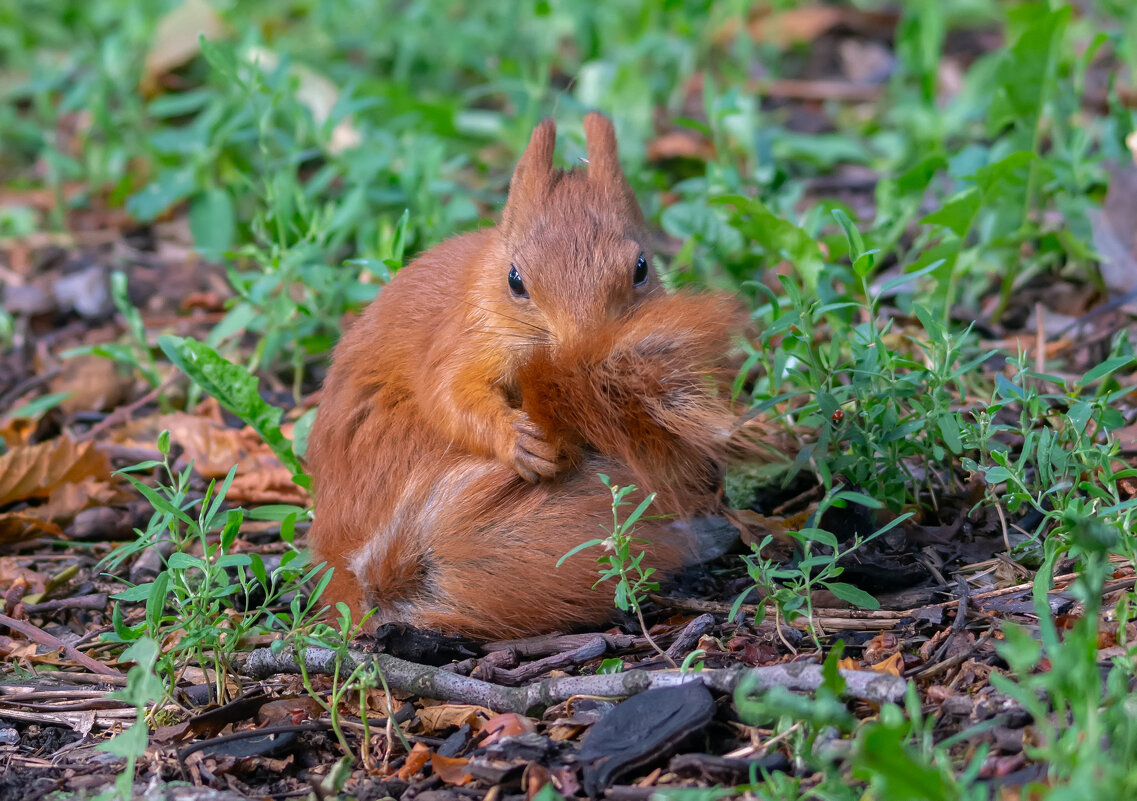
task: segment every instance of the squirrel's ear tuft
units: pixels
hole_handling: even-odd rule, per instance
[[[600,113],[592,112],[584,117],[588,164],[588,175],[590,180],[606,183],[614,181],[623,181],[624,177],[619,162],[615,129],[611,120]]]
[[[508,229],[517,216],[519,210],[534,204],[552,174],[556,137],[556,128],[553,119],[546,117],[534,130],[529,143],[519,160],[510,183],[509,194],[503,214],[503,227]]]
[[[584,117],[588,165],[588,181],[607,193],[620,199],[626,207],[628,218],[642,224],[642,214],[635,196],[620,165],[615,129],[611,120],[602,114],[593,111]]]

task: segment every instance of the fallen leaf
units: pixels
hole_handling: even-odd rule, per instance
[[[225,33],[225,27],[220,17],[207,0],[184,0],[164,15],[159,21],[145,59],[141,82],[143,93],[151,93],[156,86],[158,78],[185,64],[200,53],[200,36],[210,39],[221,38]]]
[[[447,757],[437,754],[433,754],[430,760],[433,771],[447,784],[461,786],[473,780],[473,776],[467,768],[469,760],[465,758],[455,757]]]
[[[332,81],[309,67],[294,63],[288,69],[297,82],[295,93],[296,99],[309,110],[317,126],[322,126],[328,121],[339,98],[339,90]],[[328,148],[330,153],[336,154],[357,146],[362,142],[362,136],[350,116],[340,119],[331,132]],[[279,67],[280,59],[275,53],[263,47],[251,46],[245,51],[245,59],[250,64],[255,65],[266,72],[273,72]]]
[[[436,706],[426,707],[419,711],[419,720],[427,733],[437,732],[449,728],[469,724],[474,731],[481,729],[485,722],[494,717],[494,713],[486,707],[474,705],[452,704],[441,704]]]
[[[901,676],[903,665],[903,653],[897,652],[880,662],[870,665],[869,669],[876,672],[888,675],[897,676]]]
[[[487,734],[480,744],[484,747],[502,739],[536,731],[536,724],[531,718],[515,713],[505,713],[491,718],[484,724],[483,731]]]
[[[308,695],[270,701],[264,704],[256,712],[256,722],[260,725],[264,725],[284,723],[298,724],[308,720],[317,718],[324,711],[322,706],[313,698]]]
[[[796,542],[790,536],[790,532],[796,532],[807,526],[809,520],[816,510],[816,503],[811,503],[807,508],[795,514],[787,516],[766,516],[750,510],[729,510],[729,518],[740,530],[743,543],[749,545],[760,543],[768,533],[773,539],[770,547],[788,548],[791,554]]]
[[[111,478],[110,462],[94,442],[77,443],[65,436],[35,445],[15,447],[0,457],[0,506],[24,500],[46,498],[64,484],[93,479],[110,482]]]
[[[60,408],[70,414],[81,411],[108,411],[123,404],[128,400],[133,381],[129,373],[121,372],[117,364],[108,359],[92,355],[83,355],[64,360],[59,374],[48,384],[51,393],[69,395],[60,404]]]
[[[755,41],[771,44],[780,49],[796,44],[810,43],[840,23],[845,15],[843,9],[835,6],[821,5],[812,5],[799,8],[759,15],[750,22],[748,29],[751,36]]]
[[[26,511],[0,513],[0,544],[19,541],[43,535],[63,538],[66,534],[60,527],[52,523]]]
[[[864,661],[868,664],[876,664],[899,651],[900,647],[900,640],[893,632],[883,632],[874,637],[865,646],[863,654]]]
[[[715,153],[713,144],[704,137],[693,131],[681,130],[665,134],[650,142],[647,147],[647,159],[650,163],[666,159],[680,158],[695,159],[706,161],[713,159]]]
[[[169,430],[171,443],[182,448],[182,458],[187,461],[193,460],[196,471],[204,478],[222,478],[237,463],[239,472],[243,469],[254,469],[249,459],[259,448],[272,455],[252,429],[233,429],[207,417],[183,412],[177,412],[140,419],[129,423],[116,431],[114,440],[122,445],[141,448],[151,447],[162,430]]]
[[[1103,256],[1100,268],[1102,278],[1107,288],[1117,295],[1123,295],[1137,288],[1137,226],[1132,225],[1137,216],[1137,166],[1126,166],[1114,171],[1102,208],[1093,210],[1089,213],[1094,247]]]
[[[425,743],[417,742],[413,746],[411,751],[407,754],[406,760],[403,765],[398,771],[397,776],[401,781],[408,781],[414,776],[421,771],[424,766],[431,760],[431,752],[429,748]]]
[[[27,446],[38,427],[38,420],[26,417],[9,417],[0,422],[0,438],[8,449],[20,446]]]
[[[226,496],[230,501],[253,504],[286,504],[304,506],[311,502],[311,497],[307,491],[293,482],[291,472],[277,461],[273,465],[241,474],[234,479]]]

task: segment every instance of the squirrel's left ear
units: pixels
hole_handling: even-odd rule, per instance
[[[509,193],[503,215],[502,226],[507,232],[525,209],[539,206],[541,196],[546,189],[553,172],[553,158],[556,140],[556,130],[554,120],[547,118],[536,126],[526,149],[520,158],[510,183]]]
[[[589,181],[619,195],[629,207],[629,212],[635,219],[642,220],[642,214],[634,194],[619,163],[617,142],[614,125],[608,117],[593,111],[584,117],[584,124],[587,152]]]

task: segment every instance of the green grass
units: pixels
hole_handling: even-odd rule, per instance
[[[299,397],[313,388],[346,312],[360,309],[405,260],[453,233],[485,225],[502,204],[512,164],[537,120],[553,114],[562,130],[562,163],[582,155],[581,114],[596,107],[614,115],[630,180],[666,242],[662,255],[668,282],[729,288],[748,300],[757,330],[737,389],[801,445],[785,481],[802,472],[820,484],[826,500],[933,517],[941,502],[980,488],[975,507],[1038,513],[1019,557],[1039,570],[1037,639],[1011,628],[999,650],[1008,668],[995,685],[1035,715],[1038,735],[1027,755],[1048,765],[1038,798],[1133,796],[1133,643],[1099,673],[1096,627],[1109,554],[1137,560],[1137,503],[1124,487],[1137,476],[1115,433],[1131,421],[1135,345],[1122,330],[1097,366],[1075,369],[984,348],[978,327],[1007,323],[1019,291],[1044,277],[1100,286],[1092,223],[1116,166],[1134,158],[1125,144],[1137,117],[1119,98],[1137,74],[1137,6],[1124,0],[1085,3],[1077,15],[1060,3],[912,0],[902,3],[893,43],[894,68],[873,105],[821,104],[823,131],[802,134],[789,106],[759,101],[754,76],[794,78],[809,58],[809,44],[785,49],[749,38],[741,21],[750,3],[689,0],[499,3],[316,1],[217,3],[224,36],[195,44],[180,26],[188,57],[159,76],[145,66],[163,17],[179,3],[0,1],[0,191],[50,190],[58,202],[49,209],[22,203],[0,208],[0,238],[63,230],[73,208],[123,208],[139,223],[184,216],[201,255],[224,262],[233,295],[224,318],[199,343],[146,330],[119,275],[113,294],[129,336],[91,351],[131,365],[155,388],[167,362],[255,427],[301,482],[305,420],[290,443],[280,431],[281,412],[260,399],[255,376],[276,375]],[[837,702],[836,680],[815,699],[738,697],[739,714],[784,735],[814,774],[810,782],[773,776],[759,791],[771,798],[987,798],[976,773],[986,751],[967,745],[976,730],[944,738],[916,698],[859,723]],[[175,629],[191,632],[176,649],[138,662],[168,683],[190,661],[214,660],[218,684],[238,636],[217,624],[220,605],[259,586],[273,597],[305,576],[299,561],[276,578],[225,553],[242,522],[240,511],[220,512],[224,487],[203,499],[186,497],[186,480],[166,465],[163,486],[145,490],[156,511],[149,528],[116,559],[166,534],[179,546],[159,580],[120,596],[147,609],[139,623],[115,622],[119,641],[159,641]],[[833,535],[813,526],[793,533],[804,557],[795,566],[774,565],[758,551],[746,561],[749,576],[784,616],[809,615],[809,591],[820,584],[856,603],[870,603],[838,579]],[[1080,622],[1060,631],[1046,607],[1045,587],[1061,559],[1072,559],[1082,576],[1073,588],[1085,606]],[[646,161],[657,119],[713,144],[710,158]],[[815,191],[816,181],[853,167],[871,171],[875,185],[869,204]],[[946,59],[949,41],[978,30],[1002,34],[1004,46]],[[246,621],[251,630],[303,629],[304,607],[282,623],[263,602]],[[374,685],[375,677],[336,677],[337,696]],[[1135,608],[1129,593],[1113,614],[1123,631]],[[143,710],[157,690],[137,687],[126,697]],[[14,320],[0,310],[0,345],[12,342]],[[958,88],[946,94],[940,82],[958,66]],[[179,598],[177,616],[163,605],[167,588]],[[201,544],[204,558],[180,552]],[[1104,74],[1104,107],[1095,94]]]

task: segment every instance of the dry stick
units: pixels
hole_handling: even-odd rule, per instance
[[[515,687],[531,681],[553,670],[581,664],[603,656],[608,650],[607,642],[601,637],[595,637],[576,649],[549,656],[513,669],[494,669],[491,677],[503,685]]]
[[[879,628],[867,621],[893,621],[916,616],[920,612],[930,609],[953,609],[959,604],[958,598],[948,601],[905,610],[869,610],[822,608],[814,608],[814,617],[832,626],[833,621],[856,620],[865,628]],[[680,610],[728,614],[731,608],[729,604],[693,599],[675,599],[652,594],[649,598],[659,604]],[[969,598],[973,601],[986,600],[1033,589],[1033,581],[1004,588],[972,594]],[[1112,582],[1103,587],[1102,592],[1106,593],[1126,588],[1126,584],[1132,585],[1137,579],[1127,578]],[[1078,579],[1079,573],[1067,573],[1052,578],[1053,585]],[[749,615],[758,611],[759,605],[745,604],[739,608]],[[809,623],[802,621],[795,621],[788,625],[803,629]]]
[[[701,637],[715,625],[715,617],[710,614],[702,614],[689,622],[667,650],[667,655],[674,660],[681,661],[686,657],[687,653],[697,645]]]
[[[75,441],[81,442],[93,439],[107,430],[121,423],[127,422],[137,410],[149,403],[158,399],[160,395],[171,387],[181,376],[181,372],[173,372],[159,385],[137,400],[125,406],[117,408],[106,417],[87,431],[74,436]]]
[[[0,624],[19,632],[29,639],[46,647],[59,650],[73,661],[94,673],[105,676],[122,677],[121,672],[90,657],[54,636],[31,624],[24,621],[17,620],[6,615],[0,614]]]
[[[984,632],[978,640],[967,649],[944,660],[936,663],[924,666],[908,674],[909,678],[926,679],[932,676],[945,671],[970,659],[984,645],[993,637],[996,629],[992,628]]]
[[[866,85],[843,81],[822,81],[787,79],[756,79],[748,82],[747,86],[748,90],[761,96],[785,99],[812,101],[873,102],[882,96],[882,87],[877,85]]]
[[[448,672],[436,667],[416,664],[385,654],[371,656],[392,690],[449,702],[478,704],[500,712],[525,713],[537,707],[550,706],[578,695],[624,697],[655,688],[676,686],[693,681],[702,681],[710,687],[723,692],[732,692],[745,678],[752,677],[756,691],[776,686],[803,692],[816,690],[823,682],[820,665],[802,662],[755,668],[707,670],[696,673],[629,671],[623,673],[549,678],[523,687],[511,688]],[[903,678],[868,671],[842,670],[848,696],[877,703],[900,702],[908,684]],[[298,673],[295,651],[289,646],[276,655],[268,648],[257,649],[236,664],[238,671],[251,678],[262,679],[280,673]],[[331,673],[337,655],[330,649],[308,648],[304,652],[305,668],[310,672]],[[348,667],[350,671],[369,656],[357,651],[348,651]]]
[[[108,596],[105,592],[89,594],[25,605],[24,610],[29,614],[39,614],[44,612],[75,609],[80,610],[102,611],[107,606]]]

